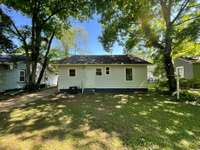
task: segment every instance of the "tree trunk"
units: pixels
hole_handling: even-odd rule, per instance
[[[28,53],[28,49],[25,50],[26,54],[26,60],[27,58],[26,63],[26,85],[28,85],[30,84],[30,71],[31,73],[30,66],[30,58],[28,57],[30,57]],[[26,86],[28,87],[30,86]]]
[[[35,86],[36,80],[36,75],[37,67],[36,54],[33,54],[35,55],[31,58],[34,58],[32,62],[32,64],[31,69],[32,67],[31,71],[32,69],[31,76],[31,82],[32,86]]]
[[[35,30],[36,24],[36,16],[35,7],[36,3],[34,2],[32,2],[32,9],[33,13],[32,18],[32,27],[31,31],[32,29],[31,34],[32,32],[31,41],[31,47],[30,62],[30,69],[31,67],[30,72],[29,83],[28,88],[30,91],[34,89],[34,78],[36,78],[32,76],[34,76],[35,68],[34,70],[35,66],[34,62],[35,58],[35,50],[36,34]]]
[[[39,75],[37,82],[37,86],[39,86],[41,82],[43,76],[48,63],[48,58],[49,57],[45,58],[43,65],[42,63],[42,68]]]
[[[172,28],[169,26],[171,25],[169,25],[166,30],[165,41],[164,56],[164,64],[165,68],[168,81],[168,84],[169,90],[171,93],[175,91],[176,89],[176,81],[175,77],[174,68],[172,61],[172,55],[171,57],[172,47],[171,49],[172,45],[172,40],[170,35],[171,35]]]
[[[41,42],[41,30],[42,32],[40,25],[39,16],[38,16],[39,14],[37,10],[39,6],[38,5],[38,1],[33,1],[32,4],[33,2],[32,12],[33,10],[32,17],[32,29],[31,46],[32,50],[30,55],[31,59],[31,65],[30,82],[29,88],[30,90],[34,90],[38,88],[36,85],[37,71],[37,65],[39,58]]]
[[[42,68],[39,75],[37,82],[38,87],[39,86],[41,81],[46,68],[48,63],[48,56],[51,46],[52,41],[55,34],[55,32],[53,32],[48,43],[47,50],[45,55],[43,65],[42,63]]]
[[[169,89],[170,92],[174,92],[176,89],[176,81],[174,71],[174,67],[172,62],[172,58],[171,55],[165,54],[164,55],[164,63],[167,77],[168,81],[168,85]]]
[[[164,44],[165,42],[163,55],[164,57],[164,63],[166,74],[167,75],[169,91],[172,93],[173,92],[176,90],[176,82],[174,70],[174,66],[173,66],[171,53],[172,51],[172,39],[171,35],[172,35],[173,28],[171,20],[171,16],[172,2],[171,0],[168,1],[160,0],[160,3],[163,16],[164,19],[166,24],[165,39]]]
[[[39,88],[36,83],[37,75],[37,66],[39,59],[40,50],[41,40],[41,30],[37,25],[37,23],[34,30],[35,30],[35,39],[33,40],[35,40],[34,44],[35,42],[31,56],[32,61],[31,72],[31,84],[30,86],[31,90],[35,90]]]

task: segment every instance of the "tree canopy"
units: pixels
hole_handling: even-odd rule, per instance
[[[200,26],[200,2],[197,0],[151,0],[153,1],[145,0],[134,0],[136,1],[128,0],[118,0],[114,1],[100,1],[102,2],[96,1],[97,10],[101,15],[101,22],[104,29],[100,40],[103,44],[104,47],[108,52],[116,41],[123,45],[127,50],[131,50],[134,46],[142,45],[148,48],[154,48],[157,52],[157,54],[163,55],[163,61],[165,68],[166,74],[168,79],[168,83],[170,91],[175,91],[175,78],[174,69],[173,65],[172,58],[173,51],[178,51],[178,47],[180,48],[184,41],[193,42],[194,44],[199,42]]]
[[[51,47],[51,44],[54,37],[61,38],[63,29],[68,30],[70,27],[70,19],[75,18],[73,19],[83,20],[87,19],[92,13],[91,4],[88,0],[29,0],[31,1],[24,0],[20,0],[16,2],[15,0],[2,0],[2,3],[7,7],[15,10],[20,12],[24,15],[31,19],[31,25],[26,25],[22,27],[17,26],[14,21],[10,21],[13,28],[12,32],[16,35],[21,42],[22,42],[23,48],[28,59],[27,66],[27,71],[28,77],[27,81],[30,85],[30,87],[37,87],[40,82],[47,64],[48,64],[48,58]],[[36,79],[36,73],[37,65],[39,61],[41,62],[43,67],[41,71],[40,75],[38,79]],[[41,43],[45,43],[44,45]],[[42,58],[42,63],[41,61]]]
[[[84,28],[78,27],[71,27],[71,28],[67,30],[63,30],[62,33],[62,35],[60,39],[62,45],[62,49],[65,51],[65,55],[69,54],[70,52],[73,53],[82,53],[86,51],[87,41],[88,37],[88,33],[86,32]]]
[[[109,2],[105,1],[97,2],[96,6],[98,11],[102,16],[101,20],[104,30],[100,39],[103,44],[105,49],[109,51],[116,40],[122,44],[129,50],[131,49],[138,44],[142,44],[148,47],[163,48],[164,44],[166,25],[169,21],[173,26],[172,34],[174,46],[182,43],[184,39],[193,40],[197,42],[200,32],[200,28],[199,24],[200,20],[200,2],[193,0],[151,0],[153,1],[143,0],[133,1],[129,0],[125,1],[121,0],[118,0]]]
[[[154,50],[154,59],[158,59],[162,60],[168,81],[169,89],[172,93],[176,89],[173,59],[178,56],[190,53],[191,54],[198,55],[199,51],[193,51],[199,47],[200,23],[200,0],[144,0],[115,0],[111,1],[101,0],[49,0],[20,0],[16,2],[15,0],[1,0],[3,5],[20,12],[24,15],[31,19],[31,25],[26,25],[22,27],[18,27],[12,19],[1,10],[0,11],[4,24],[1,24],[1,39],[5,39],[4,47],[12,46],[12,42],[7,35],[7,28],[21,41],[23,50],[28,58],[27,67],[27,74],[29,74],[27,81],[32,85],[39,84],[45,68],[48,63],[52,40],[56,37],[62,40],[65,49],[69,49],[73,41],[66,44],[66,39],[69,40],[74,38],[75,34],[69,30],[71,26],[70,22],[72,19],[85,20],[93,14],[97,12],[101,17],[100,21],[103,27],[103,31],[100,39],[106,51],[111,51],[111,48],[115,42],[119,42],[119,44],[124,46],[126,52],[133,50],[136,47],[144,47],[148,50],[149,49]],[[42,60],[43,68],[37,81],[36,80],[36,73],[37,63]],[[64,30],[69,36],[63,36]]]
[[[11,36],[11,34],[9,30],[10,30],[11,26],[11,19],[8,15],[3,12],[1,8],[0,9],[0,52],[11,52],[14,47],[14,45],[10,36]]]

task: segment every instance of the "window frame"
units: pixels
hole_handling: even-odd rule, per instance
[[[126,67],[125,70],[125,81],[129,81],[127,82],[132,81],[133,81],[133,68],[131,67]],[[131,69],[131,79],[127,79],[127,69]]]
[[[68,76],[71,77],[76,77],[76,69],[74,68],[70,68],[68,71]],[[74,75],[71,75],[71,71],[73,70],[74,71]]]
[[[26,71],[24,70],[20,70],[19,73],[19,82],[25,82],[26,80]],[[23,72],[23,76],[21,76],[22,74],[21,73]],[[23,77],[23,80],[20,79]]]
[[[103,75],[102,68],[96,68],[95,74],[97,75],[95,76],[102,76]],[[101,70],[101,74],[97,74],[97,69],[100,69]]]

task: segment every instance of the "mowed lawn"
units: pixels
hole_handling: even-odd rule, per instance
[[[91,150],[106,149],[110,150],[153,149],[200,149],[200,106],[199,106],[173,101],[171,97],[164,95],[153,93],[147,94],[89,94],[70,96],[66,96],[59,94],[40,99],[15,108],[0,113],[0,150],[37,150],[41,149],[48,150],[68,150],[72,149],[77,150]]]

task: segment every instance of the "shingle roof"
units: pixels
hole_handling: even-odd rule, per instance
[[[26,56],[20,55],[0,55],[0,62],[13,62],[26,61],[26,59],[27,61]]]
[[[200,56],[196,56],[194,57],[182,57],[183,60],[184,58],[184,60],[189,62],[192,63],[200,63]]]
[[[65,58],[56,62],[56,64],[150,64],[150,63],[140,58],[134,56],[128,55],[73,55],[73,56]]]

